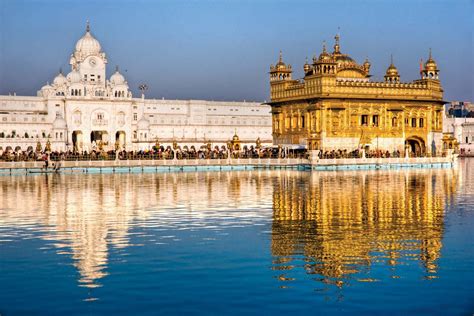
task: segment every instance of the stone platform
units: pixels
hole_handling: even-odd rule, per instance
[[[456,156],[446,157],[402,158],[359,158],[337,159],[272,159],[207,159],[185,160],[112,160],[82,161],[62,161],[59,173],[93,173],[162,172],[185,171],[202,171],[272,169],[290,169],[319,171],[338,170],[396,169],[405,168],[439,168],[452,167],[456,161]],[[11,174],[37,173],[43,170],[44,162],[38,161],[34,162],[0,162],[0,174],[6,175]]]

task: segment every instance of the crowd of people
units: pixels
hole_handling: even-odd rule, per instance
[[[4,151],[0,150],[0,161],[44,161],[48,160],[55,161],[102,160],[141,160],[152,159],[156,160],[161,159],[220,159],[235,158],[284,158],[288,156],[295,157],[295,153],[286,154],[283,150],[276,148],[257,148],[253,146],[244,146],[239,150],[229,150],[224,146],[211,148],[210,146],[202,146],[198,148],[191,146],[178,147],[174,149],[170,146],[165,147],[161,146],[157,147],[155,146],[149,150],[129,151],[123,150],[117,151],[113,150],[107,151],[100,150],[84,151],[80,152],[72,151],[33,151],[35,150],[23,151],[19,150],[15,151],[10,150]]]
[[[222,159],[235,158],[308,158],[309,155],[307,150],[290,150],[279,147],[273,147],[259,148],[252,146],[244,146],[238,150],[229,149],[225,146],[215,146],[213,149],[209,144],[197,148],[194,146],[177,146],[173,148],[170,146],[155,146],[149,150],[130,151],[122,150],[118,151],[112,150],[108,151],[100,150],[84,151],[80,152],[72,151],[37,151],[31,149],[27,151],[23,151],[19,150],[15,151],[10,150],[4,151],[0,149],[0,161],[68,161],[91,160],[132,160],[191,159]],[[318,158],[323,159],[360,158],[364,157],[369,158],[396,158],[404,156],[404,151],[402,154],[398,149],[392,152],[380,150],[368,150],[358,149],[351,151],[345,150],[318,151]]]

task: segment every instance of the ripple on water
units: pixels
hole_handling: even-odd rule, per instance
[[[450,236],[463,224],[473,230],[474,177],[464,164],[459,169],[340,172],[320,172],[274,171],[156,174],[61,175],[41,177],[0,177],[2,204],[0,211],[0,248],[0,260],[24,256],[32,267],[31,271],[20,271],[13,265],[4,265],[0,280],[9,287],[22,286],[24,297],[38,298],[33,305],[40,306],[55,289],[62,289],[50,307],[77,300],[100,306],[105,312],[121,308],[126,314],[138,311],[135,301],[159,302],[159,306],[150,303],[157,311],[166,306],[218,307],[223,304],[238,312],[245,301],[256,310],[271,309],[273,301],[290,308],[311,311],[318,305],[324,309],[334,302],[338,310],[370,305],[375,301],[385,301],[389,310],[405,312],[400,306],[416,306],[415,311],[448,299],[437,291],[442,287],[461,297],[473,280],[472,272],[463,265],[472,262],[472,256]],[[408,302],[404,293],[412,291],[413,296],[423,292],[426,301]],[[0,304],[15,301],[14,291],[1,292]],[[392,304],[383,297],[384,291],[401,301]],[[464,261],[451,260],[453,247],[458,249],[455,254]],[[463,270],[465,281],[455,275]],[[17,311],[22,307],[12,304],[11,311]]]

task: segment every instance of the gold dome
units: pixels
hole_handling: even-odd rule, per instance
[[[308,65],[308,60],[306,57],[306,61],[304,65],[304,72],[307,73],[310,69],[311,68],[309,64]]]
[[[398,76],[398,70],[393,64],[389,64],[391,65],[387,68],[386,75],[389,76]]]
[[[398,76],[398,69],[394,66],[393,61],[393,55],[391,55],[391,63],[387,69],[386,74],[386,76]]]
[[[318,61],[327,61],[331,60],[331,55],[327,52],[325,43],[323,43],[323,50],[321,54],[319,56]]]
[[[429,54],[429,59],[426,61],[425,66],[425,70],[428,71],[436,71],[437,69],[437,63],[433,60],[431,52],[431,48]]]
[[[280,51],[279,56],[279,60],[277,64],[276,65],[277,68],[282,68],[286,67],[286,64],[283,62],[282,57],[282,51]]]

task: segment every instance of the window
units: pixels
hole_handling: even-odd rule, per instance
[[[87,81],[87,74],[84,74],[84,80]]]
[[[301,117],[301,127],[304,128],[305,126],[305,118],[303,114]]]
[[[420,118],[419,121],[419,127],[423,128],[424,126],[424,118]]]
[[[136,121],[137,121],[137,113],[133,113],[133,120]]]
[[[361,118],[361,125],[363,126],[367,126],[368,124],[368,115],[362,115]]]
[[[103,120],[104,116],[103,113],[97,113],[97,119],[99,120]]]
[[[397,117],[393,117],[392,120],[392,127],[397,127]]]
[[[375,126],[379,126],[379,116],[377,115],[373,115],[372,118],[372,125]]]
[[[412,118],[411,125],[412,127],[416,127],[416,118]]]

